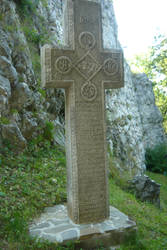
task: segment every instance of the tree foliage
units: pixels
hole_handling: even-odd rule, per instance
[[[155,37],[154,46],[150,47],[148,53],[144,55],[140,55],[136,56],[132,63],[131,62],[132,66],[141,71],[146,73],[148,77],[152,82],[153,84],[156,101],[156,103],[159,108],[161,112],[163,117],[165,130],[167,131],[167,37],[163,35],[159,35]]]
[[[40,0],[13,0],[15,1],[17,5],[20,10],[20,13],[24,16],[26,16],[30,14],[35,13],[36,9],[39,4]]]
[[[146,150],[146,154],[145,156],[146,160],[146,164],[147,170],[151,171],[152,172],[164,174],[166,175],[167,173],[167,145],[166,143],[162,143],[164,144],[157,145],[153,148],[149,148]]]

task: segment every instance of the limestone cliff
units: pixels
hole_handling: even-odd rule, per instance
[[[3,141],[7,139],[11,141],[15,148],[19,149],[23,149],[31,138],[35,138],[42,133],[46,127],[47,121],[52,121],[55,126],[55,141],[62,144],[64,143],[64,96],[62,90],[43,90],[40,86],[40,47],[46,43],[50,43],[58,47],[63,42],[62,21],[63,0],[34,1],[34,6],[19,5],[19,3],[24,1],[1,0],[0,17],[0,145],[3,145]],[[162,125],[162,117],[155,104],[154,96],[151,83],[144,75],[133,76],[127,63],[125,61],[125,87],[121,89],[106,92],[107,128],[107,137],[114,160],[116,166],[120,169],[124,168],[129,169],[132,173],[141,172],[145,169],[144,156],[146,148],[164,140],[164,135]],[[117,38],[117,24],[116,24],[112,1],[108,0],[102,0],[103,20],[103,27],[104,47],[113,48],[121,48]]]

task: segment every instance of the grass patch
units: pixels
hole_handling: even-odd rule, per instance
[[[156,250],[166,250],[167,248],[167,189],[167,177],[159,174],[153,174],[147,173],[149,176],[162,185],[161,188],[161,198],[160,196],[162,206],[161,210],[157,208],[153,205],[148,203],[144,203],[137,200],[134,195],[122,190],[120,187],[115,184],[115,180],[111,179],[110,182],[110,188],[111,192],[110,199],[111,204],[116,207],[121,211],[125,213],[137,223],[138,230],[136,239],[132,239],[128,244],[121,247],[122,250],[135,250],[144,249],[151,250],[149,249]]]
[[[34,217],[38,216],[46,207],[66,202],[66,179],[65,156],[64,149],[52,146],[46,139],[44,142],[33,141],[24,152],[18,155],[14,154],[7,143],[7,146],[0,149],[0,249],[18,250],[39,249],[45,250],[74,249],[73,245],[66,246],[67,248],[47,242],[37,242],[33,239],[29,237],[28,230],[28,225]],[[129,193],[118,184],[118,179],[110,178],[110,203],[126,214],[136,222],[138,228],[137,237],[121,247],[122,250],[128,249],[129,250],[151,250],[167,250],[167,177],[160,174],[151,173],[147,173],[152,179],[161,184],[161,209],[156,208],[153,204],[143,203],[137,200],[134,195]]]
[[[53,244],[45,243],[47,244],[41,243],[37,244],[34,240],[30,239],[28,235],[28,223],[48,206],[52,206],[66,201],[66,193],[65,189],[66,183],[65,156],[64,149],[50,146],[50,143],[46,141],[40,148],[34,143],[30,144],[27,150],[19,155],[15,155],[7,146],[0,150],[0,223],[0,249],[55,249],[53,248],[48,248]]]

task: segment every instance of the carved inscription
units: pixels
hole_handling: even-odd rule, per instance
[[[84,103],[84,106],[82,101],[78,102],[80,101],[76,102],[76,112],[78,112],[78,116],[81,112],[86,112],[94,114],[92,113],[96,112],[96,115],[100,110],[100,112],[102,111],[102,107],[100,102],[94,102],[90,104],[91,103]]]
[[[85,221],[94,220],[98,221],[98,217],[105,218],[106,194],[106,183],[105,160],[104,137],[104,131],[102,118],[103,116],[103,108],[101,103],[96,101],[92,103],[84,103],[78,102],[76,107],[76,111],[78,119],[78,129],[79,131],[77,135],[78,163],[78,180],[80,184],[79,187],[79,205],[80,217],[81,223]],[[82,113],[82,117],[78,114]]]
[[[93,24],[98,22],[98,18],[92,17],[88,16],[90,17],[86,16],[80,16],[79,21],[80,19],[80,24],[87,24],[88,23]]]

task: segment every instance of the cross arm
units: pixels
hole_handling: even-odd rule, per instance
[[[42,87],[51,88],[67,88],[74,82],[71,78],[72,66],[72,62],[74,55],[74,51],[68,48],[69,49],[60,49],[51,47],[51,46],[46,45],[41,48],[41,58],[42,78]]]
[[[102,66],[103,64],[102,71],[103,79],[102,79],[104,86],[105,89],[116,88],[120,88],[124,86],[124,63],[123,54],[122,50],[104,50],[101,54]]]

